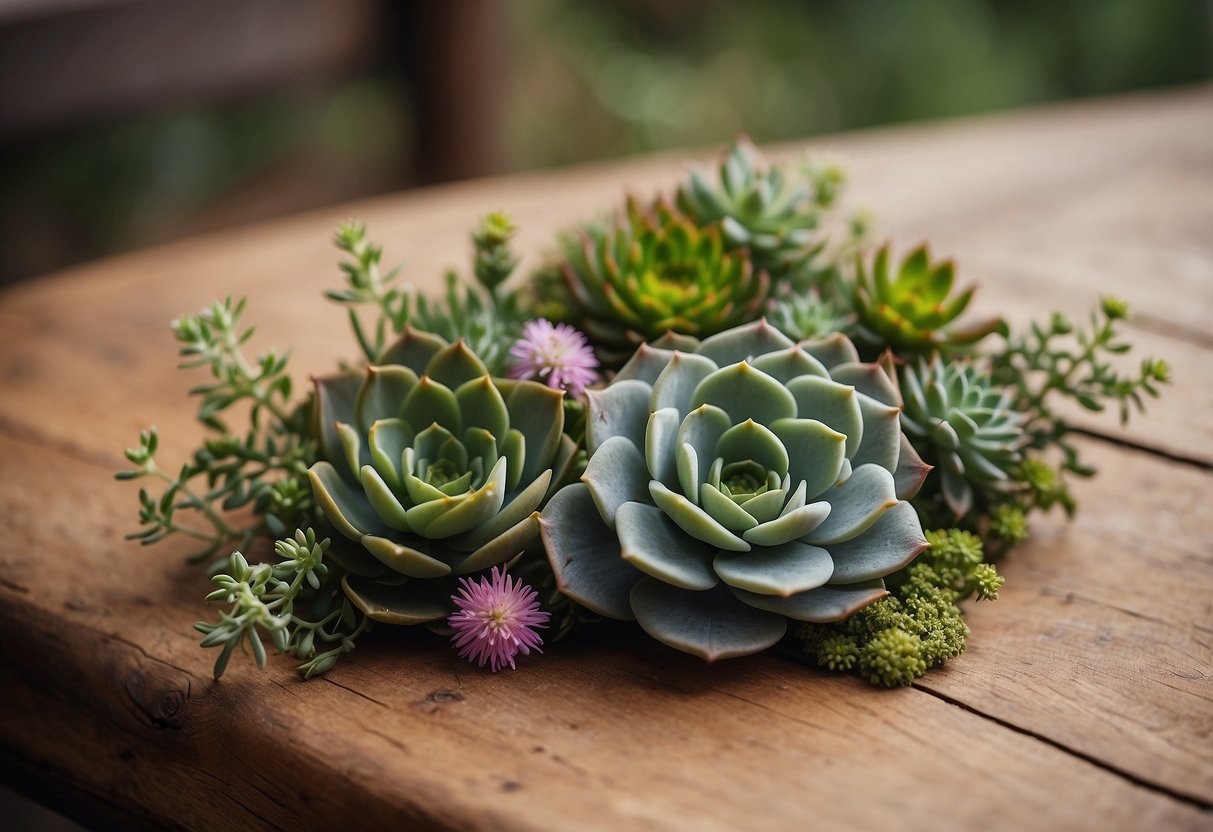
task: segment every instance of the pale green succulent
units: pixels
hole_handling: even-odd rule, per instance
[[[479,571],[515,558],[537,539],[538,511],[554,482],[560,482],[575,461],[576,445],[563,432],[563,394],[537,382],[494,379],[462,341],[451,344],[436,336],[407,329],[402,337],[366,370],[316,380],[317,431],[322,459],[308,471],[315,499],[336,531],[361,545],[333,550],[329,557],[349,572],[343,583],[347,595],[369,618],[390,623],[426,623],[442,619],[449,611],[450,577]]]
[[[677,192],[678,206],[701,225],[720,222],[726,243],[732,248],[747,248],[758,267],[766,269],[776,277],[789,267],[805,261],[812,253],[819,212],[808,183],[790,176],[781,167],[759,168],[762,163],[757,150],[745,140],[733,145],[720,167],[718,182],[710,182],[700,171],[694,171]]]
[[[907,443],[899,427],[900,404],[895,386],[880,366],[860,363],[854,345],[841,335],[796,344],[763,320],[703,339],[678,338],[686,353],[644,345],[607,388],[589,393],[587,423],[588,465],[581,482],[558,491],[541,516],[542,535],[560,590],[582,606],[607,617],[637,620],[646,631],[666,644],[711,660],[748,654],[770,647],[785,634],[788,619],[819,622],[838,620],[886,594],[881,578],[907,564],[926,544],[917,515],[908,502],[928,470]]]
[[[1011,471],[1021,458],[1020,451],[1029,440],[1021,428],[1026,417],[1013,409],[1011,392],[995,386],[988,375],[964,360],[945,362],[936,354],[930,360],[920,359],[916,366],[906,366],[901,373],[902,389],[905,399],[901,425],[909,435],[921,440],[918,446],[928,448],[927,456],[940,471],[942,495],[947,506],[958,516],[966,515],[973,507],[975,488],[984,491],[1004,490],[1012,485]]]

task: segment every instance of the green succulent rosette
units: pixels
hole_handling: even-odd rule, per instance
[[[680,209],[702,225],[719,222],[728,248],[747,248],[758,266],[778,275],[812,256],[819,211],[808,183],[789,175],[780,167],[761,169],[761,156],[748,141],[739,141],[732,147],[719,168],[717,181],[713,182],[700,171],[693,171],[678,191],[677,202]]]
[[[648,633],[668,645],[710,660],[750,654],[771,646],[785,635],[788,620],[823,622],[839,620],[886,594],[882,577],[908,564],[926,545],[917,514],[908,502],[929,470],[909,445],[899,427],[900,402],[895,385],[878,365],[861,363],[853,344],[841,334],[796,344],[763,320],[703,339],[678,338],[679,350],[643,345],[607,388],[589,392],[587,422],[588,465],[581,482],[561,489],[540,516],[542,535],[560,590],[582,606],[610,618],[637,620]]]
[[[563,433],[563,393],[536,382],[506,380],[490,376],[483,362],[461,341],[451,344],[439,337],[409,329],[371,367],[316,380],[316,426],[322,459],[308,471],[315,499],[336,531],[360,545],[334,548],[329,556],[347,571],[343,585],[348,596],[370,619],[397,624],[432,623],[447,616],[454,577],[474,573],[515,558],[538,538],[538,511],[555,483],[563,482],[575,461],[577,445]]]
[[[642,343],[670,331],[703,337],[757,318],[770,293],[770,279],[765,271],[755,269],[746,250],[728,251],[719,224],[701,226],[661,201],[646,211],[630,200],[626,219],[612,226],[588,230],[568,252],[563,273],[580,328],[590,337],[605,365],[618,367]]]
[[[902,423],[904,430],[918,441],[941,474],[940,488],[945,503],[959,518],[973,509],[975,489],[986,492],[1004,491],[1013,486],[1012,470],[1022,459],[1021,450],[1031,439],[1022,431],[1025,415],[1013,409],[1012,392],[993,385],[988,373],[979,370],[967,361],[944,361],[935,355],[902,369],[901,387],[905,400]]]
[[[1006,332],[1005,322],[996,317],[961,322],[959,318],[970,304],[974,290],[970,288],[956,294],[952,293],[955,276],[953,262],[932,263],[925,244],[903,258],[896,275],[890,275],[889,248],[885,245],[875,255],[870,273],[865,267],[862,258],[858,259],[853,304],[857,319],[855,337],[864,345],[880,350],[888,346],[899,352],[927,352],[942,348],[968,346],[994,332]]]

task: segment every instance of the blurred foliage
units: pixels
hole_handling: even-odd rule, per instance
[[[510,0],[512,96],[507,110],[510,160],[517,167],[554,164],[675,146],[721,144],[746,131],[759,143],[894,121],[940,117],[1020,106],[1042,101],[1197,80],[1213,73],[1213,41],[1209,4],[1200,0],[921,0],[912,3],[893,0],[767,0],[742,4],[714,0]]]
[[[1204,0],[799,0],[730,3],[719,0],[507,0],[500,135],[508,168],[548,166],[668,147],[720,145],[742,131],[763,142],[882,123],[1008,108],[1056,99],[1189,82],[1213,75],[1213,7]],[[407,186],[418,124],[406,82],[385,53],[371,73],[320,89],[271,93],[240,101],[176,103],[169,111],[117,118],[0,147],[0,281],[147,242]]]

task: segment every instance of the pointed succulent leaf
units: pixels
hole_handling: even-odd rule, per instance
[[[488,375],[488,370],[478,356],[470,350],[465,340],[461,339],[438,351],[427,364],[425,374],[452,390],[456,389],[467,382]]]
[[[455,435],[462,434],[462,417],[457,399],[452,391],[444,385],[423,375],[404,400],[400,415],[414,430],[419,431],[436,423]]]
[[[623,560],[618,539],[606,530],[587,486],[575,483],[557,492],[542,513],[540,519],[541,536],[560,591],[576,602],[596,613],[611,618],[629,620],[634,618],[629,601],[629,593],[641,574],[633,567]]]
[[[339,532],[354,540],[359,540],[366,534],[386,534],[388,530],[361,492],[340,476],[334,466],[324,460],[315,464],[308,470],[314,497],[326,517]]]
[[[857,467],[844,483],[822,494],[821,498],[830,501],[832,509],[827,519],[808,536],[807,542],[827,547],[854,538],[872,526],[886,510],[897,504],[892,474],[880,466],[870,464]]]
[[[756,356],[750,364],[757,369],[761,370],[782,383],[787,384],[794,379],[804,377],[828,379],[830,375],[821,363],[798,346],[787,349]]]
[[[649,493],[648,489],[650,478],[643,455],[629,440],[620,436],[614,436],[607,440],[590,459],[581,480],[586,484],[603,521],[609,527],[614,528],[616,512],[621,505],[630,501],[645,501]]]
[[[640,344],[630,359],[623,366],[615,376],[615,382],[627,380],[639,380],[651,386],[672,359],[674,354],[673,349],[662,349],[652,342]]]
[[[470,428],[482,428],[492,436],[499,439],[504,437],[510,426],[510,415],[504,398],[489,376],[485,375],[468,380],[456,388],[455,395],[461,413],[465,431]]]
[[[415,330],[410,326],[406,326],[405,330],[398,340],[388,347],[375,363],[381,365],[401,365],[413,370],[418,376],[423,375],[431,358],[447,345],[446,341],[439,336]]]
[[[896,495],[899,500],[909,500],[916,496],[928,473],[932,470],[932,466],[925,463],[903,432],[900,439],[900,449],[897,468],[894,472]]]
[[[406,510],[395,493],[372,466],[364,466],[361,479],[364,493],[380,519],[392,529],[408,532],[410,528],[407,521]]]
[[[881,580],[842,586],[826,585],[787,597],[760,594],[734,588],[733,592],[736,597],[748,605],[796,620],[817,623],[827,623],[844,619],[872,603],[888,595]]]
[[[631,593],[631,607],[640,626],[653,637],[672,647],[712,661],[758,653],[777,643],[786,634],[786,621],[781,615],[769,614],[741,603],[727,590],[720,586],[703,592],[688,591],[647,576],[636,584]]]
[[[690,409],[689,404],[692,394],[700,382],[718,368],[714,362],[705,357],[689,353],[675,352],[669,362],[654,382],[649,407],[653,412],[665,408],[675,408],[680,417],[686,415]]]
[[[723,367],[745,361],[760,355],[792,347],[794,343],[764,319],[719,333],[703,340],[697,350],[698,354],[714,361],[718,366]]]
[[[525,438],[525,456],[521,472],[521,482],[529,482],[543,470],[549,467],[559,445],[564,423],[563,392],[535,382],[526,381],[519,384],[507,397],[506,402],[509,411],[511,428],[519,430]]]
[[[486,546],[499,536],[506,534],[512,528],[533,514],[541,505],[548,490],[552,475],[550,470],[544,472],[523,489],[508,496],[504,505],[498,513],[489,520],[464,534],[450,538],[447,542],[450,547],[459,551],[468,551]]]
[[[823,523],[833,508],[826,502],[815,502],[782,514],[774,519],[746,530],[742,535],[744,540],[756,546],[764,547],[781,546],[793,540],[803,538]]]
[[[364,378],[360,373],[345,373],[338,375],[314,378],[315,394],[316,434],[319,439],[321,453],[324,458],[331,460],[340,458],[342,454],[342,446],[336,430],[336,423],[351,423],[355,421],[355,403]]]
[[[732,532],[742,532],[757,525],[759,521],[752,516],[748,512],[710,483],[704,483],[699,486],[699,504],[705,512],[726,529]]]
[[[674,493],[656,480],[649,483],[649,491],[654,503],[681,528],[694,538],[717,548],[733,551],[748,551],[751,545],[731,532],[699,506],[691,502],[684,496]]]
[[[772,424],[772,430],[788,453],[789,461],[787,469],[793,483],[805,482],[807,499],[813,499],[827,490],[837,481],[840,468],[845,458],[846,436],[832,429],[816,419],[796,418],[778,420]]]
[[[790,381],[787,386],[796,400],[798,416],[802,419],[814,419],[826,425],[846,437],[845,455],[849,458],[853,457],[862,439],[863,431],[863,419],[858,398],[853,387],[829,379],[810,376],[801,376]]]
[[[451,570],[449,565],[427,553],[384,537],[366,534],[361,541],[365,549],[392,570],[412,578],[435,578],[450,574]]]
[[[426,581],[409,582],[402,585],[392,586],[346,574],[342,579],[343,590],[352,603],[365,615],[373,621],[397,625],[423,624],[443,620],[450,612],[449,602]]]
[[[834,573],[830,583],[849,584],[876,579],[889,574],[908,564],[928,546],[917,513],[909,503],[902,501],[885,511],[871,528],[856,537],[846,541],[829,545],[828,550],[834,561]]]
[[[857,394],[864,425],[862,441],[859,448],[851,459],[852,466],[857,467],[870,463],[878,465],[891,472],[896,470],[901,444],[900,415],[900,408],[887,406],[862,393]]]
[[[795,540],[777,546],[761,547],[749,553],[719,552],[713,563],[717,575],[731,586],[759,594],[786,596],[816,588],[828,582],[834,569],[830,553],[824,549]]]
[[[601,391],[587,390],[586,442],[588,453],[592,456],[605,441],[612,436],[622,436],[630,440],[639,449],[644,447],[644,437],[650,413],[649,408],[651,388],[647,383],[637,380],[615,381]]]
[[[494,565],[506,562],[527,550],[535,541],[539,533],[539,513],[533,511],[483,544],[464,559],[452,561],[452,572],[457,575],[469,574],[482,571]],[[504,510],[498,517],[505,515]]]
[[[830,372],[830,377],[837,382],[853,386],[858,391],[887,406],[900,408],[902,404],[901,395],[896,385],[880,365],[873,363],[847,363],[834,367]]]
[[[672,585],[691,590],[706,590],[716,585],[718,578],[712,567],[713,548],[697,540],[689,539],[658,507],[638,502],[628,502],[619,507],[616,519],[616,526],[623,559],[641,571]]]
[[[829,335],[802,341],[799,346],[806,352],[817,360],[832,373],[833,368],[845,364],[859,362],[859,355],[854,345],[846,336],[839,333]]]
[[[651,413],[645,433],[644,457],[651,477],[673,487],[677,485],[676,456],[676,439],[680,426],[679,411],[674,407],[667,407]]]
[[[769,424],[778,419],[796,416],[796,402],[788,389],[773,378],[744,362],[725,366],[706,377],[696,388],[688,406],[693,409],[703,404],[711,404],[725,411],[734,424],[749,418],[761,424]]]

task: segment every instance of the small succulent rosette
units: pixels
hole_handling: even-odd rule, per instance
[[[592,229],[583,234],[578,245],[571,248],[562,272],[580,325],[597,348],[602,362],[617,368],[644,342],[671,330],[698,336],[710,335],[756,318],[768,299],[771,282],[767,272],[755,269],[746,250],[728,251],[719,223],[700,226],[667,203],[659,202],[647,210],[630,199],[626,217],[607,229]]]
[[[946,505],[959,518],[974,509],[975,493],[1004,492],[1014,487],[1013,470],[1022,459],[1022,450],[1030,440],[1023,430],[1026,415],[1013,409],[1011,391],[995,386],[988,373],[963,360],[945,362],[937,354],[902,368],[901,387],[905,397],[902,425],[906,432],[917,440],[939,471],[941,492]]]
[[[895,274],[891,274],[889,249],[887,244],[876,253],[869,274],[860,258],[852,300],[858,319],[856,329],[857,339],[864,345],[880,350],[890,347],[899,352],[928,352],[938,348],[968,346],[995,332],[1007,333],[1006,324],[997,316],[966,320],[960,319],[971,301],[975,289],[969,288],[954,294],[955,267],[951,260],[933,264],[927,245],[920,246],[903,259]]]
[[[587,426],[588,465],[581,482],[558,491],[541,515],[542,536],[561,592],[602,616],[637,620],[649,634],[672,647],[712,660],[749,654],[771,647],[785,635],[789,620],[823,623],[842,619],[886,594],[882,577],[908,564],[926,545],[918,515],[908,502],[929,470],[907,442],[899,427],[900,400],[895,386],[879,365],[861,363],[853,344],[841,334],[796,344],[763,320],[695,342],[685,337],[643,346],[605,389],[589,392]],[[676,341],[680,350],[661,348]]]
[[[439,337],[409,329],[375,364],[359,371],[316,380],[316,416],[321,458],[308,472],[316,500],[335,530],[360,545],[334,548],[329,556],[347,571],[342,587],[357,607],[373,620],[395,624],[433,623],[449,615],[457,577],[482,571],[515,558],[538,538],[538,511],[555,483],[562,482],[575,462],[576,444],[563,433],[563,393],[536,382],[494,378],[462,340],[450,345]]]

